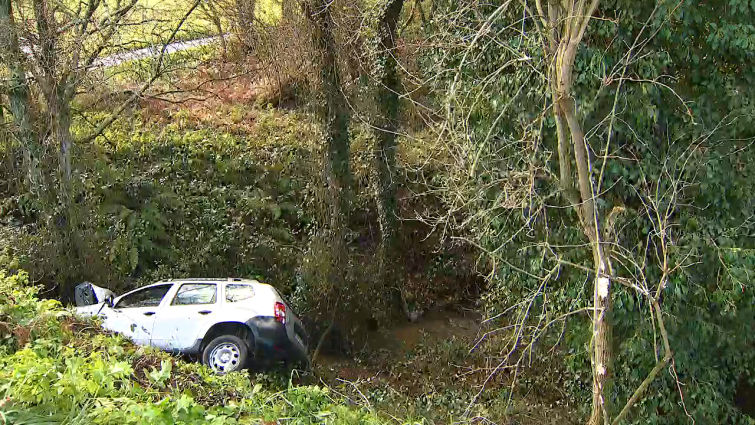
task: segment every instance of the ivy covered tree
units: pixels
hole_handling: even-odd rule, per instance
[[[399,97],[403,90],[400,79],[396,48],[397,28],[405,0],[392,0],[378,3],[374,19],[376,34],[369,33],[365,35],[371,59],[370,65],[374,110],[371,125],[374,140],[372,182],[381,237],[378,253],[378,275],[376,279],[377,284],[381,286],[386,297],[391,296],[394,300],[394,305],[402,310],[406,317],[410,317],[403,299],[399,280],[394,272],[398,224],[397,197],[397,167],[396,158],[399,115]]]
[[[566,368],[583,377],[588,370],[591,384],[573,380],[567,386],[580,399],[592,398],[589,423],[676,423],[686,415],[700,422],[715,423],[740,417],[732,402],[736,383],[752,369],[751,338],[744,330],[753,319],[752,288],[743,273],[752,262],[752,202],[745,194],[751,191],[752,120],[753,74],[742,65],[753,60],[753,5],[748,2],[627,2],[621,1],[501,2],[484,5],[472,2],[446,3],[423,60],[439,94],[445,92],[438,137],[452,158],[434,190],[444,192],[449,213],[431,219],[458,229],[485,254],[492,288],[488,300],[491,316],[508,321],[515,331],[496,372],[520,367],[530,354],[549,342],[577,354],[566,359]]]
[[[323,149],[325,153],[323,176],[327,194],[325,198],[328,205],[326,231],[325,238],[330,246],[330,259],[328,275],[329,287],[333,289],[329,295],[331,302],[335,302],[346,289],[348,259],[347,254],[346,235],[349,211],[349,195],[351,176],[349,165],[350,149],[350,139],[349,132],[350,114],[342,87],[334,29],[335,24],[328,2],[316,0],[301,2],[304,14],[311,23],[312,36],[316,58],[318,75],[317,83],[320,91],[317,108],[323,135]],[[334,327],[336,318],[334,313],[313,354],[313,361],[317,361],[322,345]],[[331,307],[335,313],[336,308]]]

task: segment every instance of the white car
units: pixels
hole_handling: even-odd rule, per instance
[[[117,297],[109,290],[87,283],[76,286],[77,313],[86,316],[100,316],[105,328],[124,335],[140,345],[150,345],[169,352],[201,355],[202,362],[218,373],[226,373],[244,368],[253,359],[257,364],[284,360],[307,364],[307,335],[301,322],[277,291],[271,286],[254,280],[230,279],[185,279],[155,283]]]

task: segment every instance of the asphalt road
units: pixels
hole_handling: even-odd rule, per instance
[[[163,48],[163,45],[154,46],[116,54],[100,58],[94,61],[92,68],[112,67],[129,61],[142,59],[151,57],[158,56]],[[213,36],[204,38],[192,40],[175,42],[167,45],[166,54],[177,52],[210,44],[217,40],[220,36]],[[30,46],[26,45],[20,48],[25,54],[30,55],[32,51]]]

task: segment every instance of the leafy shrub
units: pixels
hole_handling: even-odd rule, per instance
[[[36,298],[39,291],[38,287],[28,285],[28,275],[24,270],[9,276],[5,270],[0,270],[0,335],[2,335],[2,348],[6,349],[24,345],[29,339],[54,331],[46,322],[60,315],[60,302],[53,300],[40,300]]]

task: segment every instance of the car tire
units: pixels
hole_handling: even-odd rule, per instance
[[[223,335],[214,339],[204,348],[202,358],[202,363],[210,367],[216,374],[224,374],[243,369],[247,364],[249,350],[245,342],[236,336],[232,335]]]

